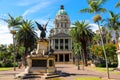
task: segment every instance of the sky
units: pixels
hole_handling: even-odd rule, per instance
[[[93,18],[94,14],[81,13],[78,11],[84,8],[88,8],[87,0],[0,0],[0,18],[7,19],[8,19],[8,13],[12,15],[13,17],[22,16],[26,19],[39,22],[41,24],[45,24],[45,23],[50,17],[50,21],[47,27],[47,31],[48,31],[47,35],[49,35],[49,30],[53,28],[54,28],[54,19],[57,13],[60,8],[60,5],[64,5],[64,8],[68,14],[70,18],[70,20],[72,25],[75,21],[79,21],[86,20],[91,25],[92,25],[91,29],[94,31],[98,29],[97,24],[96,25],[93,21]],[[0,21],[0,44],[7,44],[7,45],[13,42],[12,40],[12,36],[8,28],[8,24],[1,20]],[[114,8],[114,5],[119,1],[117,0],[108,0],[102,7],[107,9],[110,10],[114,11],[115,13],[119,13],[119,7],[118,9]],[[103,19],[109,17],[109,15],[108,13],[101,14]],[[36,32],[37,32],[39,36],[40,32],[36,27]]]

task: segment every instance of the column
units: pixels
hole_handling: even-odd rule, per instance
[[[57,62],[59,62],[59,54],[57,54]]]
[[[53,47],[55,50],[55,39],[53,39]]]
[[[58,50],[60,50],[60,39],[58,39]]]
[[[52,48],[53,46],[53,39],[51,39],[51,43],[50,44]]]
[[[69,53],[69,62],[71,58],[71,53]]]
[[[70,39],[70,50],[72,50],[72,39],[70,37],[69,41]]]
[[[63,62],[65,62],[65,54],[63,54]]]
[[[45,59],[47,60],[47,63],[44,64],[47,64],[46,68],[47,66],[46,73],[48,73],[49,63],[49,59]]]
[[[65,22],[63,22],[63,28],[65,28]]]
[[[70,44],[70,39],[68,39],[68,50],[70,50],[71,42]]]
[[[65,51],[65,39],[63,39],[63,48]]]
[[[49,39],[49,48],[47,49],[50,49],[50,45],[52,48],[51,43],[51,39]]]

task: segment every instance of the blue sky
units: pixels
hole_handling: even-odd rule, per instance
[[[80,21],[85,20],[90,23],[90,24],[94,26],[92,28],[94,32],[97,28],[97,25],[93,23],[92,17],[93,19],[94,14],[80,13],[79,14],[79,10],[84,8],[88,7],[87,2],[87,0],[0,0],[0,18],[2,18],[7,19],[8,17],[7,13],[8,14],[9,12],[12,16],[16,17],[17,16],[23,15],[22,16],[26,19],[34,21],[38,21],[40,24],[44,24],[48,19],[48,18],[52,18],[51,19],[49,23],[47,29],[48,27],[48,32],[52,27],[53,29],[53,25],[54,19],[57,13],[60,8],[60,5],[64,5],[64,7],[68,14],[70,18],[71,22],[71,24],[78,20]],[[0,21],[0,44],[8,44],[12,43],[12,36],[9,31],[6,23],[1,20]],[[118,1],[119,0],[108,0],[103,6],[103,7],[113,11],[116,13],[118,13],[120,9],[115,9],[114,6]],[[109,14],[107,13],[103,14],[100,14],[104,17],[102,18],[105,18],[109,17]],[[39,34],[40,32],[38,31],[37,33]]]

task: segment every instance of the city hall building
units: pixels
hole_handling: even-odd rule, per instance
[[[55,58],[56,62],[70,62],[72,59],[72,40],[69,34],[70,26],[70,19],[67,13],[64,9],[64,6],[62,5],[61,4],[60,9],[57,13],[54,20],[54,27],[55,28],[51,29],[49,39],[49,47],[52,47],[54,50],[54,54],[56,58],[56,60]]]

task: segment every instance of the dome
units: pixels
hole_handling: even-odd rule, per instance
[[[64,7],[65,6],[61,5],[60,9],[57,14],[57,16],[60,15],[67,15],[67,13],[64,9]]]

